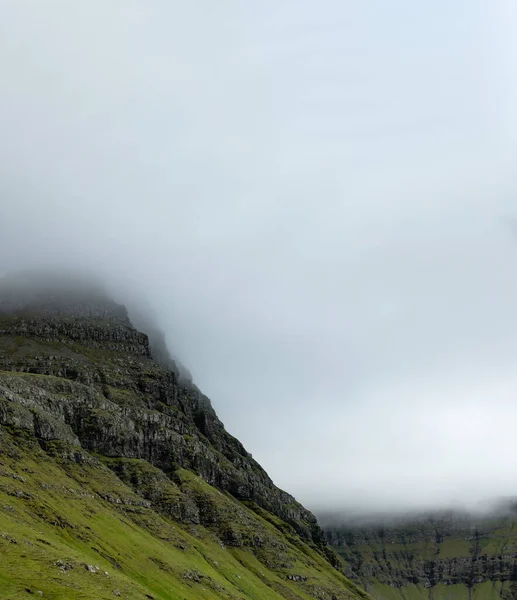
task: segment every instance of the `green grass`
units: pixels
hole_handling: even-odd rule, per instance
[[[297,538],[297,545],[287,540],[279,529],[279,520],[265,511],[260,514],[213,488],[189,471],[177,470],[173,483],[160,471],[143,461],[115,459],[101,461],[78,450],[84,459],[79,463],[66,459],[66,443],[48,444],[48,454],[25,432],[0,428],[0,599],[5,600],[27,599],[42,590],[44,598],[55,600],[101,600],[114,598],[115,589],[126,599],[185,600],[223,599],[232,600],[264,600],[325,598],[351,598],[365,595],[325,561],[323,557]],[[201,524],[182,525],[166,516],[167,498],[177,500],[180,494],[193,499],[206,511]],[[243,543],[238,546],[224,545],[219,537],[228,529]],[[144,485],[138,494],[115,474],[122,470],[127,478]],[[156,493],[162,493],[153,507],[142,496]],[[99,567],[99,572],[90,573],[84,564]],[[304,581],[291,581],[287,575],[301,575]],[[259,536],[262,546],[249,545]],[[63,570],[57,564],[58,560],[71,567]]]
[[[422,586],[410,584],[401,588],[395,588],[385,584],[376,583],[376,584],[367,587],[367,591],[377,600],[430,600],[429,595],[429,591]]]
[[[439,544],[439,552],[437,556],[438,559],[459,558],[467,557],[471,556],[471,542],[461,539],[447,539]]]

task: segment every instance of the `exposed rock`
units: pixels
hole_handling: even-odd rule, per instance
[[[112,591],[114,596],[141,594],[140,556],[136,561],[125,545],[131,539],[131,547],[149,548],[149,556],[142,556],[154,577],[185,590],[192,588],[211,598],[248,597],[245,583],[254,579],[253,587],[292,600],[301,596],[327,600],[348,600],[368,597],[335,569],[342,564],[328,546],[314,516],[289,495],[276,487],[266,473],[238,441],[226,431],[211,404],[167,350],[163,338],[147,322],[145,334],[132,326],[125,308],[111,301],[100,288],[89,295],[65,282],[37,293],[34,289],[6,289],[0,281],[0,496],[8,519],[1,524],[9,532],[9,522],[21,527],[28,516],[42,528],[32,539],[19,541],[33,546],[30,562],[53,584],[86,586],[98,592],[106,587],[109,568],[115,580],[124,573],[126,586]],[[12,556],[20,550],[12,536],[4,532],[0,544]],[[106,522],[115,533],[109,541],[104,540]],[[206,561],[207,575],[195,569],[202,564]],[[56,558],[58,552],[75,559]]]
[[[56,565],[61,571],[65,572],[73,569],[74,565],[70,562],[66,562],[60,559],[61,560],[56,561]]]
[[[23,290],[0,290],[0,370],[5,371],[0,381],[0,424],[31,430],[42,443],[58,440],[107,456],[145,459],[164,472],[169,472],[178,465],[195,471],[207,482],[241,500],[252,501],[290,523],[301,536],[324,548],[325,538],[313,515],[286,493],[276,488],[266,473],[237,440],[227,433],[207,398],[192,383],[180,384],[177,374],[152,360],[148,336],[135,330],[128,319],[126,309],[112,302],[99,291],[85,298],[84,289],[70,291],[63,282],[58,289],[24,297]],[[174,509],[182,519],[197,522],[199,518],[195,505],[186,503]],[[225,543],[239,543],[229,533]]]
[[[517,518],[513,514],[476,516],[455,512],[373,525],[353,525],[326,527],[326,536],[329,543],[342,555],[352,570],[348,575],[357,579],[367,586],[377,583],[386,584],[398,589],[410,584],[416,584],[428,589],[440,584],[447,585],[461,584],[470,587],[486,581],[497,582],[508,582],[517,580],[517,540],[515,533]]]

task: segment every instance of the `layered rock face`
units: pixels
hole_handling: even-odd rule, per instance
[[[369,596],[344,576],[340,559],[329,547],[315,517],[288,494],[276,487],[262,468],[220,422],[208,398],[193,384],[187,370],[172,359],[158,330],[141,314],[137,319],[146,332],[135,329],[125,307],[113,302],[101,287],[68,277],[12,278],[0,282],[0,556],[0,597],[15,600],[36,594],[56,600],[107,599],[116,596],[130,600],[208,600],[222,598],[228,600],[352,600]]]
[[[398,590],[403,597],[407,592],[409,586],[426,590],[438,597],[460,595],[459,589],[467,590],[471,595],[481,588],[485,597],[511,596],[512,582],[517,581],[517,515],[509,506],[503,513],[479,516],[456,512],[389,521],[377,524],[357,524],[326,526],[326,539],[349,564],[352,576],[363,583],[376,597],[383,598],[387,595],[385,585]],[[447,585],[448,593],[442,590]]]
[[[314,516],[289,495],[276,487],[266,473],[237,440],[227,433],[207,398],[190,382],[178,377],[178,370],[155,331],[154,343],[160,363],[153,359],[149,337],[132,326],[126,308],[112,301],[101,288],[65,278],[61,279],[33,281],[10,279],[0,285],[0,371],[4,371],[0,383],[0,423],[30,429],[43,442],[57,439],[64,440],[105,456],[143,459],[167,473],[173,472],[177,467],[191,469],[207,482],[239,499],[252,501],[290,524],[305,539],[327,552],[325,537]],[[20,378],[15,373],[26,373],[48,377],[34,379]]]

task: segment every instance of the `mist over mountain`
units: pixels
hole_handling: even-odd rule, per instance
[[[27,269],[85,270],[96,274],[115,301],[126,304],[138,329],[153,330],[155,352],[169,353],[182,375],[208,394],[224,425],[241,440],[277,483],[315,511],[401,511],[468,505],[516,493],[514,440],[517,386],[517,245],[509,220],[517,214],[514,159],[516,147],[515,8],[504,0],[430,4],[322,2],[264,2],[252,7],[204,2],[87,2],[6,0],[0,22],[0,64],[3,80],[0,102],[0,275]]]
[[[15,600],[34,594],[59,600],[121,597],[128,600],[161,599],[263,598],[270,600],[301,598],[351,600],[368,596],[345,577],[340,560],[328,545],[315,517],[289,494],[276,487],[269,476],[237,439],[227,432],[209,400],[175,364],[151,318],[147,316],[148,332],[136,330],[127,307],[114,301],[103,285],[75,273],[48,272],[35,274],[20,273],[0,279],[0,530],[0,595]]]

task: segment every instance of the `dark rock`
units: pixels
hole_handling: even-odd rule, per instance
[[[494,515],[476,516],[455,512],[378,524],[327,526],[326,531],[327,540],[345,560],[352,571],[347,574],[365,584],[382,583],[397,588],[410,584],[421,585],[425,588],[432,588],[438,584],[449,585],[461,584],[470,587],[486,581],[513,581],[517,574],[517,541],[514,537],[515,518],[511,516]],[[490,539],[492,549],[488,552],[486,544]]]
[[[63,279],[53,286],[42,285],[41,289],[11,281],[0,283],[0,386],[0,424],[31,432],[48,453],[78,462],[90,460],[89,451],[107,457],[144,460],[171,477],[179,466],[188,469],[219,490],[269,511],[287,523],[300,535],[337,563],[314,516],[286,493],[276,487],[267,474],[238,441],[226,431],[207,397],[178,369],[157,332],[151,330],[153,341],[132,326],[125,308],[111,301],[99,287],[89,291],[82,284]],[[193,524],[219,518],[204,507],[199,497],[169,494],[165,503],[157,491],[164,483],[150,484],[145,473],[140,475],[140,484],[123,472],[130,468],[117,461],[109,464],[122,478],[127,477],[144,498],[140,506],[156,503],[175,518]],[[226,545],[263,544],[262,537],[251,539],[235,528],[224,526],[221,539]],[[105,501],[127,504],[127,500],[109,496]]]

